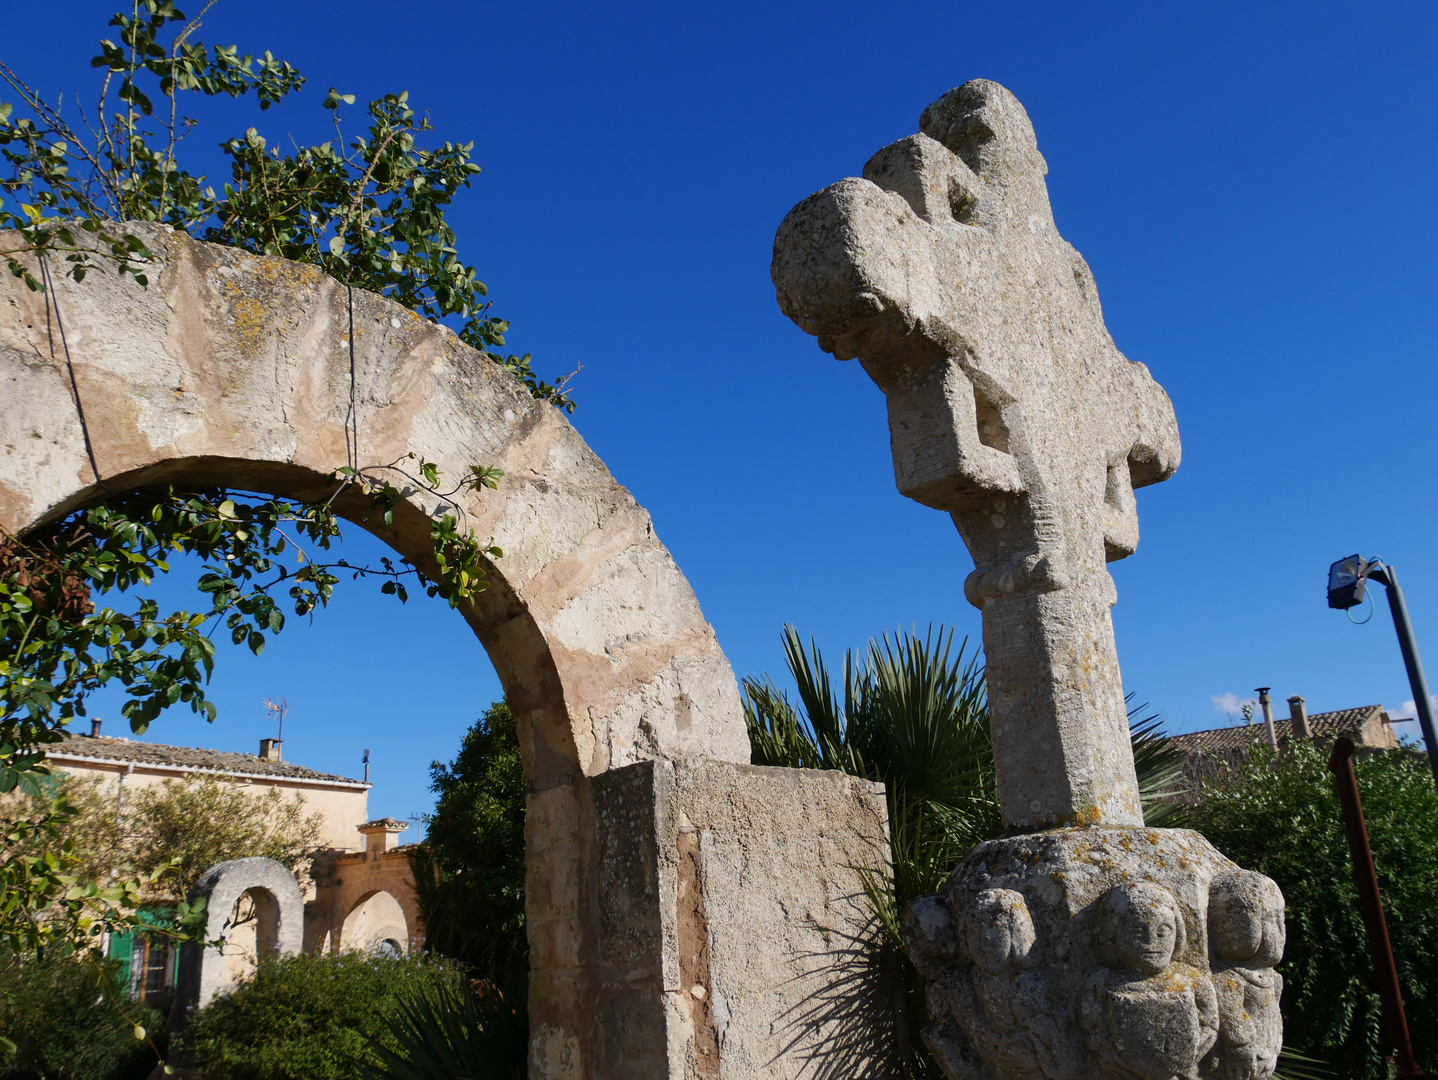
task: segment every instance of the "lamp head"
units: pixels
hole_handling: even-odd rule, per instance
[[[1328,589],[1328,607],[1336,609],[1349,609],[1362,603],[1365,598],[1365,579],[1368,563],[1358,554],[1336,561],[1330,566]]]

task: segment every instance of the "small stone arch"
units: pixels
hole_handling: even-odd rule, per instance
[[[339,946],[341,950],[372,950],[384,942],[392,941],[400,955],[407,953],[412,935],[404,909],[398,899],[386,890],[376,889],[361,896],[346,913],[340,929]]]
[[[205,940],[228,939],[232,915],[243,895],[250,894],[255,898],[257,956],[288,956],[300,952],[303,943],[304,899],[296,878],[284,865],[272,859],[255,857],[227,861],[209,869],[199,880],[188,898],[191,904],[204,899],[206,906]],[[222,950],[206,947],[202,942],[187,942],[182,946],[171,1027],[181,1030],[194,1009],[205,1007],[225,986],[226,956]]]

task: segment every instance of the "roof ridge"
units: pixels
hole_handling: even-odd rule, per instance
[[[359,785],[365,782],[335,774],[325,773],[291,762],[271,760],[241,751],[224,750],[74,733],[65,735],[58,743],[45,746],[47,757],[72,757],[93,761],[114,761],[199,772],[228,772],[295,780],[308,780]]]

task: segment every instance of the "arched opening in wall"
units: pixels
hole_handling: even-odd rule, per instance
[[[239,751],[257,743],[256,734],[279,738],[280,729],[255,731],[254,725],[267,723],[262,709],[243,705],[271,695],[285,697],[290,708],[279,753],[289,761],[356,778],[362,751],[369,750],[372,782],[406,750],[412,754],[407,802],[375,805],[402,820],[425,810],[428,764],[453,757],[466,727],[500,694],[514,702],[527,783],[573,795],[568,786],[582,775],[563,698],[546,641],[504,578],[490,565],[490,588],[458,611],[475,632],[455,636],[451,608],[413,588],[408,605],[380,594],[374,584],[342,580],[329,609],[316,612],[313,626],[291,626],[272,639],[259,663],[249,663],[244,647],[221,642],[214,693],[229,716],[251,714],[250,727],[239,727]],[[325,482],[309,470],[257,468],[251,463],[201,459],[169,464],[136,477],[106,479],[111,491],[153,492],[156,479],[182,490],[228,486],[313,503]],[[319,948],[362,949],[378,955],[406,955],[420,929],[395,897],[383,891],[349,912],[333,911],[334,932],[320,936]],[[563,829],[578,816],[566,813],[567,822],[550,823],[548,860],[538,875],[543,903],[529,912],[528,924],[553,927],[550,938],[560,946],[582,936],[573,894],[547,887],[546,880],[581,856],[583,838]],[[261,917],[276,906],[268,893],[253,891],[242,898],[232,916],[216,992],[225,994],[253,971],[257,960],[273,951],[273,932]],[[433,562],[427,515],[402,504],[380,538],[348,521],[342,531],[351,563],[373,563],[380,553],[404,555],[420,566]],[[143,738],[146,742],[225,748],[226,720],[213,725],[178,708],[162,713]],[[196,573],[174,561],[174,572],[155,581],[161,609],[194,609]],[[102,738],[129,737],[119,710],[120,694],[91,698],[91,716],[110,716]],[[368,819],[363,812],[344,824],[349,836],[329,835],[331,853],[368,859],[358,827]],[[355,742],[357,714],[387,701],[390,709],[375,726],[391,736],[388,755],[379,735]],[[294,654],[288,668],[310,678],[276,687],[268,668],[288,651]],[[433,720],[441,710],[439,689],[452,692],[448,734],[435,739]],[[483,680],[491,654],[503,658],[508,679]],[[446,658],[434,643],[466,643],[468,656]],[[364,516],[364,504],[340,499],[335,510],[352,518]],[[322,900],[326,885],[322,870],[308,896]],[[327,626],[343,633],[345,642],[325,641]],[[321,697],[302,712],[308,687]],[[337,746],[357,769],[333,758]]]
[[[252,972],[259,959],[273,956],[277,953],[279,928],[279,903],[268,889],[256,887],[247,890],[236,900],[225,928],[224,962],[218,992],[227,992]]]
[[[398,900],[390,892],[379,890],[368,894],[355,903],[344,919],[340,939],[340,950],[385,953],[403,955],[409,950],[410,934],[405,914]]]
[[[89,699],[90,716],[105,718],[103,739],[254,754],[263,739],[274,739],[274,774],[288,785],[291,768],[321,775],[316,789],[272,784],[266,776],[240,782],[262,802],[269,793],[305,800],[296,815],[323,817],[322,856],[311,879],[300,873],[306,901],[305,951],[355,950],[402,957],[422,938],[404,845],[421,840],[422,816],[433,807],[429,766],[455,758],[466,730],[505,691],[476,633],[454,633],[457,614],[475,624],[487,594],[458,613],[408,578],[408,603],[381,593],[379,580],[353,580],[342,570],[329,604],[303,620],[286,611],[288,626],[270,638],[258,657],[220,631],[216,636],[215,676],[206,693],[221,711],[215,724],[180,707],[163,712],[144,735],[133,739],[120,714],[124,691],[104,689]],[[274,952],[273,897],[253,889],[242,897],[231,914],[218,992],[226,992],[254,971],[257,960]],[[421,565],[432,552],[427,533],[418,552],[345,521],[329,559],[343,558],[353,566],[380,566],[382,559],[405,554]],[[170,557],[171,570],[142,591],[164,612],[193,609],[206,598],[194,586],[206,569],[198,558]],[[201,461],[192,474],[174,479],[177,490],[234,481],[232,472]],[[388,890],[372,891],[350,906],[345,886],[367,877],[393,878],[392,887],[411,890],[403,902]],[[523,651],[523,634],[509,630],[504,656],[521,669],[544,658]],[[255,848],[217,853],[214,861],[269,854],[273,835],[254,835]],[[334,787],[340,778],[370,781],[374,786],[356,799]],[[519,696],[536,702],[545,679],[518,680]],[[260,705],[264,698],[285,702],[284,727]],[[490,566],[491,589],[498,595],[508,592],[503,578]],[[367,837],[360,828],[377,822],[393,824]],[[309,490],[277,492],[307,503]],[[96,603],[118,605],[122,597],[99,594]],[[523,922],[515,926],[521,954],[525,950]],[[267,498],[226,489],[237,500]],[[505,624],[520,622],[506,605]],[[396,526],[405,522],[405,508],[397,508]],[[158,491],[148,485],[133,489],[140,495]],[[131,813],[140,804],[132,792]]]
[[[749,751],[735,679],[685,579],[653,532],[652,523],[558,411],[446,331],[377,296],[345,289],[316,269],[191,241],[183,235],[150,228],[149,288],[108,273],[57,281],[53,292],[67,327],[62,352],[49,349],[53,308],[14,280],[0,288],[0,444],[8,447],[0,489],[0,526],[22,539],[97,501],[143,488],[223,488],[272,494],[305,503],[324,503],[427,571],[436,572],[433,535],[444,509],[430,484],[404,484],[397,501],[376,515],[372,494],[353,485],[336,494],[335,469],[434,461],[451,483],[474,466],[496,466],[506,473],[497,491],[463,491],[453,504],[465,513],[464,534],[504,549],[503,559],[479,559],[490,588],[458,608],[492,663],[514,717],[526,791],[524,924],[530,946],[532,1038],[566,1061],[586,1062],[596,1039],[593,1013],[602,944],[594,913],[598,887],[591,777],[642,761],[703,758],[747,762]],[[466,684],[469,670],[431,670],[423,641],[389,640],[383,652],[329,657],[319,673],[329,686],[403,684],[410,696],[394,713],[397,727],[426,708],[426,688],[444,682]],[[475,695],[465,717],[476,717],[493,698]],[[294,702],[285,738],[296,741]]]
[[[254,754],[257,747],[273,738],[274,769],[286,785],[270,785],[262,776],[242,785],[259,804],[274,800],[266,821],[236,831],[235,837],[255,846],[214,855],[216,860],[266,854],[294,867],[306,898],[305,951],[374,950],[386,940],[403,956],[423,937],[407,847],[423,840],[423,817],[435,807],[429,772],[433,762],[451,763],[472,723],[505,693],[482,645],[472,633],[455,633],[457,613],[408,578],[408,602],[380,593],[385,578],[355,580],[342,571],[329,604],[303,620],[289,612],[286,628],[268,639],[261,656],[217,633],[215,674],[206,691],[221,713],[214,724],[179,707],[164,712],[137,742]],[[171,572],[157,577],[147,592],[163,611],[192,609],[203,596],[194,589],[205,568],[198,558],[170,558]],[[312,556],[375,568],[397,551],[363,529],[346,522],[332,548]],[[247,895],[225,952],[227,986],[248,973],[265,950],[255,939],[254,900]],[[317,865],[296,866],[291,847],[304,822],[319,818]],[[106,735],[129,735],[112,729],[125,695],[116,689],[91,698],[91,715],[106,716]],[[520,867],[516,883],[523,883],[523,790],[520,786],[512,845]],[[374,784],[367,792],[338,786],[339,778]],[[262,700],[285,703],[284,719],[261,707]],[[524,953],[522,920],[509,951]],[[352,898],[371,883],[388,885],[379,895],[371,885],[360,902]],[[141,803],[131,796],[132,815]]]

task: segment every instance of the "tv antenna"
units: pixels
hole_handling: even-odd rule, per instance
[[[283,743],[283,723],[288,710],[287,698],[281,698],[278,703],[269,698],[262,698],[262,702],[267,712],[267,720],[278,720],[278,733],[277,742]]]

